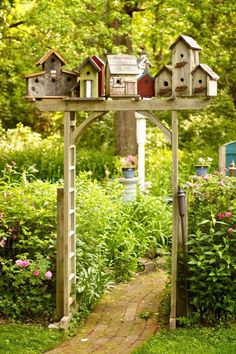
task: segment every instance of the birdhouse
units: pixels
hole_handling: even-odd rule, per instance
[[[80,74],[80,97],[86,98],[90,98],[99,97],[99,73],[102,71],[100,67],[95,61],[96,60],[97,62],[99,58],[95,57],[98,59],[93,60],[92,57],[88,57],[77,70]]]
[[[149,71],[149,69],[153,66],[151,62],[148,59],[146,55],[147,54],[141,54],[140,58],[138,58],[137,62],[139,73],[141,76],[144,72],[145,71]]]
[[[155,82],[155,96],[171,96],[172,92],[172,66],[170,65],[166,65],[161,68],[161,70],[154,76]]]
[[[91,57],[93,58],[92,59],[99,67],[101,69],[98,74],[98,81],[99,79],[98,86],[98,93],[99,97],[105,96],[105,64],[100,58],[95,55]]]
[[[122,54],[122,55],[107,55],[106,78],[106,95],[111,97],[124,96],[137,96],[137,82],[138,68],[135,56]]]
[[[192,95],[216,96],[217,94],[217,81],[220,77],[206,64],[199,64],[193,69],[192,74]]]
[[[192,38],[181,34],[178,38],[170,47],[172,51],[172,94],[178,96],[192,96],[192,78],[191,73],[195,66],[199,64],[199,52],[201,48],[196,41]]]
[[[149,71],[145,70],[142,75],[138,77],[137,82],[138,95],[141,97],[143,97],[150,98],[154,96],[154,79],[152,75],[151,75]]]
[[[26,76],[27,86],[27,95],[33,97],[69,96],[71,88],[76,84],[78,75],[74,71],[63,70],[62,67],[65,63],[64,59],[61,56],[55,49],[52,49],[43,56],[36,64],[36,66],[42,65],[43,71],[38,73],[33,74]]]

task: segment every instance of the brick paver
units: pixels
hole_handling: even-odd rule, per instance
[[[57,348],[48,352],[50,354],[129,354],[136,348],[143,345],[158,329],[157,314],[161,298],[161,294],[164,288],[167,276],[163,270],[156,270],[151,272],[138,274],[127,283],[118,285],[105,295],[88,318],[85,324],[74,337],[64,343]],[[146,312],[153,316],[150,318],[141,318]]]

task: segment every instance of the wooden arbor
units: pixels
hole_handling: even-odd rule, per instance
[[[205,97],[197,98],[178,98],[173,96],[168,98],[153,98],[149,100],[126,99],[112,100],[95,100],[83,100],[76,98],[43,98],[40,100],[33,99],[35,106],[41,111],[59,111],[64,112],[64,191],[59,191],[58,196],[58,214],[60,222],[58,229],[58,238],[63,240],[58,249],[57,262],[58,283],[57,294],[57,313],[59,322],[58,327],[65,328],[68,324],[73,310],[76,306],[75,290],[76,282],[76,217],[75,194],[75,182],[76,144],[90,123],[110,111],[135,111],[140,113],[150,120],[160,128],[172,145],[172,185],[173,207],[172,250],[172,268],[170,328],[174,329],[176,325],[177,301],[177,260],[179,232],[178,187],[178,119],[177,112],[184,110],[199,110],[205,108],[209,103],[211,99]],[[153,112],[153,111],[172,111],[172,132],[157,119]],[[91,113],[86,120],[76,127],[75,112],[82,111]]]

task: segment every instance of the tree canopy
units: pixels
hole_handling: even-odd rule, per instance
[[[4,128],[13,127],[20,121],[40,130],[37,123],[39,112],[35,112],[33,107],[24,101],[25,87],[24,76],[34,71],[34,65],[41,56],[50,48],[56,48],[68,63],[68,68],[74,68],[79,66],[86,56],[96,54],[104,58],[106,54],[113,53],[127,52],[131,47],[134,54],[138,55],[145,51],[148,55],[153,65],[153,73],[157,72],[163,64],[170,62],[171,58],[169,47],[180,34],[185,34],[193,37],[202,46],[201,62],[209,64],[220,76],[219,85],[219,96],[216,100],[215,108],[211,107],[207,112],[199,114],[202,118],[199,127],[199,119],[192,118],[197,115],[183,114],[183,121],[188,121],[188,129],[185,129],[182,135],[183,142],[192,137],[193,130],[206,128],[205,132],[215,124],[219,134],[219,122],[232,128],[225,133],[230,135],[229,139],[233,138],[232,134],[235,116],[236,94],[235,36],[236,20],[235,12],[236,8],[235,0],[145,0],[141,1],[107,0],[97,0],[93,3],[89,0],[4,0],[0,5],[0,118]]]

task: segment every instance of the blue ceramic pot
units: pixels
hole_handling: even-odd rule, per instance
[[[210,167],[206,166],[195,166],[195,169],[197,176],[205,176],[208,172],[208,168]]]
[[[122,168],[122,171],[125,178],[134,178],[135,174],[135,169],[133,168]]]

